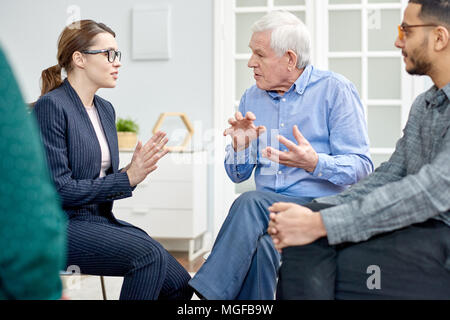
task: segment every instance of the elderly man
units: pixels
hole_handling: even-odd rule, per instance
[[[429,75],[435,85],[417,98],[413,104],[403,137],[399,140],[392,157],[367,178],[338,195],[319,199],[305,207],[290,203],[276,203],[270,208],[271,216],[269,231],[277,248],[283,251],[277,298],[286,299],[450,299],[450,71],[450,0],[409,0],[395,45],[402,50],[407,72],[414,75]]]
[[[326,71],[317,70],[310,63],[310,41],[308,31],[298,18],[287,12],[272,12],[262,18],[254,24],[252,37],[249,45],[253,53],[248,63],[249,68],[253,68],[256,85],[244,92],[236,117],[229,120],[230,126],[223,134],[232,136],[232,144],[227,147],[225,167],[230,178],[237,183],[248,179],[255,168],[256,191],[244,193],[234,202],[217,238],[210,256],[189,284],[205,299],[273,299],[276,286],[276,278],[281,258],[266,231],[269,221],[269,206],[276,201],[287,201],[304,204],[316,197],[335,194],[344,190],[371,172],[373,168],[369,155],[369,148],[364,111],[354,85],[342,76]]]

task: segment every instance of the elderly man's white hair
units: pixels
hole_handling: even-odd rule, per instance
[[[291,13],[286,11],[272,11],[264,16],[254,23],[251,29],[254,32],[259,32],[271,30],[271,47],[280,58],[289,50],[295,52],[298,58],[297,67],[301,69],[308,65],[310,62],[310,52],[311,42],[309,32],[303,22],[297,17]]]

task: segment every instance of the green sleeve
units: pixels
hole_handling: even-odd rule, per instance
[[[37,126],[33,117],[28,113],[20,91],[5,56],[0,47],[0,212],[0,299],[57,299],[61,297],[62,287],[59,272],[65,267],[66,251],[66,216],[61,209],[57,194],[51,182]]]

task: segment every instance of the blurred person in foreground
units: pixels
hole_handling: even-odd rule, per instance
[[[65,267],[66,257],[66,216],[60,208],[58,197],[50,178],[35,119],[29,115],[19,88],[12,71],[3,52],[0,47],[0,194],[0,299],[17,300],[31,300],[60,299],[62,295],[62,285],[59,273]]]

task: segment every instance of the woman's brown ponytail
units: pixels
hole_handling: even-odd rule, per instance
[[[42,81],[41,96],[46,94],[48,92],[58,87],[63,83],[61,73],[62,69],[60,65],[58,64],[54,66],[49,68],[42,71],[41,77]]]
[[[58,87],[63,83],[61,72],[63,68],[67,74],[73,70],[72,57],[74,52],[86,50],[93,45],[93,40],[96,35],[100,33],[109,33],[115,37],[115,33],[108,27],[105,24],[96,22],[91,20],[82,20],[74,22],[63,30],[58,40],[58,49],[57,58],[58,64],[42,71],[41,78],[41,96]]]

